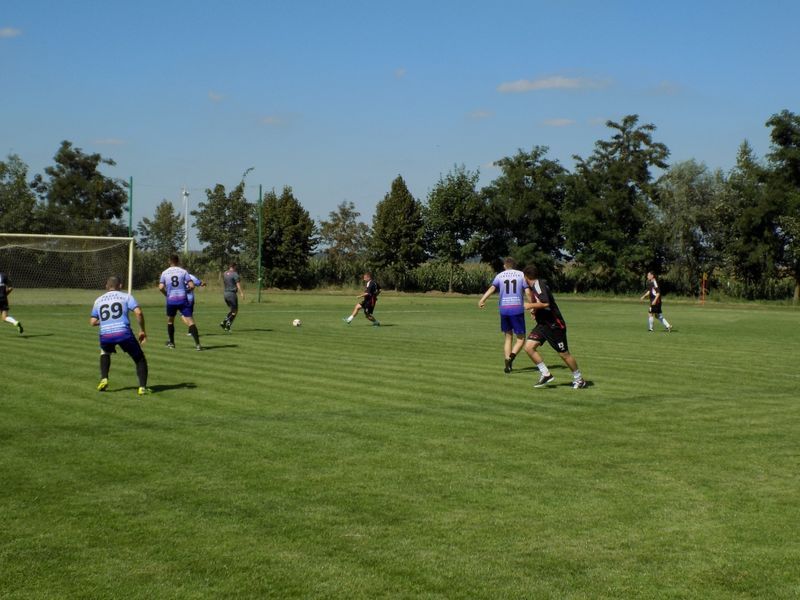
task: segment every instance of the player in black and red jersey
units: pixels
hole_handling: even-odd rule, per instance
[[[662,295],[655,276],[650,270],[647,274],[647,289],[640,299],[643,300],[649,296],[648,325],[648,330],[653,333],[654,318],[658,318],[662,325],[666,328],[667,332],[671,332],[672,327],[662,313]]]
[[[349,317],[343,318],[344,322],[349,325],[358,313],[363,309],[365,317],[372,322],[372,326],[380,326],[380,322],[374,317],[373,313],[380,291],[380,286],[373,280],[371,272],[368,271],[363,274],[363,279],[365,286],[365,291],[357,297],[358,301],[355,306],[352,313]]]
[[[534,266],[528,266],[523,271],[527,283],[530,287],[529,292],[529,302],[525,302],[525,308],[530,311],[536,321],[536,325],[527,338],[525,350],[540,372],[540,377],[535,387],[543,387],[554,380],[554,376],[550,372],[537,350],[546,340],[572,371],[574,389],[581,389],[587,387],[587,383],[583,378],[576,361],[569,351],[567,339],[567,327],[559,308],[546,282],[538,277],[538,269]]]

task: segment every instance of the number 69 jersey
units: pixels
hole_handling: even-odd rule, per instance
[[[99,320],[100,334],[100,344],[115,344],[135,337],[131,329],[128,313],[138,307],[136,300],[130,295],[120,291],[112,290],[99,297],[95,302],[90,316]]]

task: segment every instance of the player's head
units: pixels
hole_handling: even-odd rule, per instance
[[[523,273],[526,280],[530,282],[537,280],[539,276],[538,268],[534,265],[529,265],[524,268]]]
[[[172,266],[178,266],[180,263],[180,259],[178,255],[176,254],[172,254],[169,258],[169,264]]]
[[[114,275],[108,277],[106,284],[106,289],[110,291],[113,290],[117,290],[121,289],[122,281],[121,277]]]
[[[365,271],[363,275],[363,279],[364,281],[368,281],[372,279],[372,275],[371,271]]]
[[[655,275],[653,271],[648,271],[647,273],[647,277],[648,281],[651,281],[655,279]]]
[[[512,257],[509,256],[504,259],[503,265],[505,269],[516,269],[517,265],[517,264],[516,260]]]
[[[237,270],[238,265],[237,264],[236,262],[230,262],[228,266],[229,266],[229,270]]]

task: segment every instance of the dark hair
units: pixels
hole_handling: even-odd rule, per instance
[[[514,268],[518,265],[517,264],[516,260],[512,257],[511,258],[510,256],[505,258],[503,264],[508,268]]]
[[[369,276],[371,279],[372,275],[372,272],[370,271],[365,271],[364,274],[365,275]]]
[[[523,272],[526,277],[532,280],[538,279],[539,275],[538,268],[534,265],[529,265],[525,267]]]
[[[177,254],[174,254],[170,255],[169,260],[170,264],[175,265],[179,265],[180,263],[180,259],[178,255]]]
[[[230,269],[232,269],[236,270],[237,266],[237,263],[235,262],[230,262],[228,266],[229,266]]]
[[[108,277],[106,284],[106,289],[111,290],[115,290],[119,288],[122,282],[122,278],[117,275],[113,275]]]

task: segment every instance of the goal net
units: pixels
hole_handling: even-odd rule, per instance
[[[89,289],[102,290],[109,276],[117,275],[122,278],[124,287],[131,291],[133,268],[133,238],[47,235],[0,233],[0,271],[6,273],[14,288]]]

